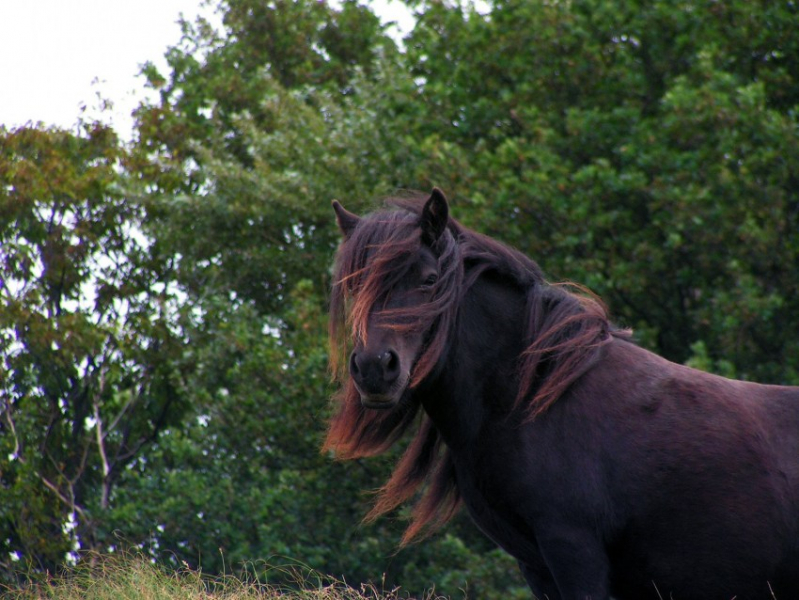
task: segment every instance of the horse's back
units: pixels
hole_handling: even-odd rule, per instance
[[[660,594],[682,598],[722,598],[727,591],[739,598],[771,598],[767,583],[794,597],[799,597],[799,555],[796,544],[799,539],[799,388],[761,385],[730,380],[675,364],[620,340],[606,349],[604,358],[575,389],[573,415],[582,409],[593,422],[601,470],[605,475],[612,515],[605,520],[613,525],[605,532],[614,567],[614,583],[620,598],[656,596],[652,582],[661,582]]]
[[[785,490],[792,490],[799,501],[799,387],[769,385],[733,380],[673,363],[625,341],[617,341],[608,349],[606,360],[596,368],[603,389],[611,391],[604,411],[616,432],[627,431],[628,442],[662,461],[674,461],[675,466],[688,469],[693,466],[703,472],[714,465],[727,465],[721,472],[733,480],[737,474],[749,473],[753,478],[765,478]]]

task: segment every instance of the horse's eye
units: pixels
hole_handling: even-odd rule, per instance
[[[423,283],[423,287],[432,287],[436,283],[438,279],[438,275],[436,274],[429,274]]]

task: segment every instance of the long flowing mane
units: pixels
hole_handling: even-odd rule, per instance
[[[450,218],[446,232],[434,249],[438,257],[440,277],[430,302],[410,309],[386,310],[384,304],[393,286],[406,274],[423,243],[420,220],[423,198],[394,198],[386,201],[387,207],[362,219],[349,238],[341,244],[335,262],[330,314],[331,371],[343,388],[333,397],[334,411],[323,447],[346,459],[375,455],[384,452],[416,422],[417,430],[387,483],[379,490],[376,503],[366,519],[373,519],[395,508],[423,490],[401,544],[432,532],[454,515],[461,504],[452,459],[433,422],[423,414],[418,420],[419,401],[403,402],[394,410],[381,411],[365,409],[345,366],[354,341],[366,336],[366,320],[374,313],[397,329],[427,332],[426,345],[412,372],[411,389],[415,388],[443,361],[451,340],[458,337],[458,311],[461,299],[482,275],[491,272],[506,279],[526,295],[525,349],[518,361],[519,386],[515,406],[530,420],[542,415],[595,361],[598,349],[616,336],[628,337],[628,332],[611,327],[606,308],[600,300],[578,286],[547,284],[537,263],[515,250],[469,229]]]

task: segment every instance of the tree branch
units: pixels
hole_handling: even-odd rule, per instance
[[[11,413],[11,405],[8,401],[5,406],[4,414],[11,430],[12,435],[14,440],[14,450],[13,454],[15,458],[21,459],[20,450],[20,444],[19,439]]]

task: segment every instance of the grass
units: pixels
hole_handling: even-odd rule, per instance
[[[0,597],[4,600],[393,600],[408,599],[397,590],[381,591],[372,586],[362,586],[356,589],[332,578],[294,568],[277,568],[283,576],[288,572],[296,583],[290,589],[286,586],[278,586],[256,580],[243,580],[233,576],[212,577],[195,570],[183,569],[177,572],[171,572],[152,563],[144,557],[106,557],[90,559],[45,583],[32,583],[22,590],[0,589]],[[419,600],[447,600],[431,593]]]

